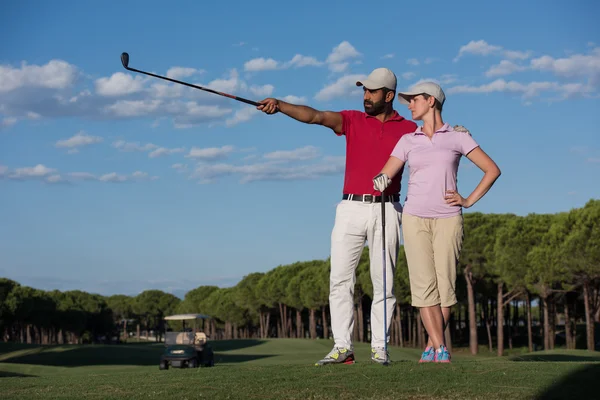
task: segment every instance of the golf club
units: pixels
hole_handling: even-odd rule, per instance
[[[384,352],[386,359],[383,365],[388,366],[389,364],[387,346],[387,299],[386,280],[387,282],[386,273],[386,250],[385,227],[385,194],[382,190],[381,195],[381,207],[382,229],[382,254],[383,276],[383,298],[384,318],[383,316],[384,324]]]
[[[260,104],[256,102],[243,98],[211,89],[204,87],[195,85],[181,81],[147,72],[143,71],[133,68],[129,67],[129,55],[126,51],[121,54],[121,61],[124,68],[130,71],[137,72],[143,74],[170,81],[176,83],[191,87],[205,91],[222,96],[231,98],[235,100],[256,106],[260,106]]]

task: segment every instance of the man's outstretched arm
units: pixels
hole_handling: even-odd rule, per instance
[[[304,123],[321,125],[330,128],[336,133],[342,133],[343,125],[342,115],[338,112],[328,111],[320,111],[308,106],[290,104],[281,100],[272,98],[268,98],[259,102],[261,105],[256,108],[268,114],[273,114],[280,112],[294,119]]]

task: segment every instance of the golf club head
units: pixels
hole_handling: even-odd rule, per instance
[[[121,55],[121,61],[124,68],[128,68],[129,60],[129,55],[127,52],[123,52]]]

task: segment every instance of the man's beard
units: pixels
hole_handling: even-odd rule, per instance
[[[366,113],[371,116],[375,116],[380,114],[384,112],[386,105],[385,101],[384,100],[374,103],[372,101],[366,100],[364,102],[364,108]]]

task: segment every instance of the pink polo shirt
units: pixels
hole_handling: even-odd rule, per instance
[[[428,218],[444,218],[462,214],[462,207],[448,205],[444,198],[446,190],[457,190],[457,171],[461,157],[466,155],[479,146],[469,133],[456,131],[447,123],[435,132],[431,140],[422,131],[420,126],[415,132],[403,136],[396,145],[391,155],[405,162],[410,170],[407,195],[404,206],[404,212],[411,215]]]

